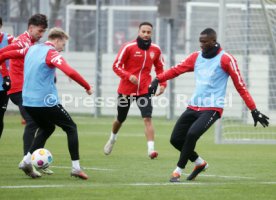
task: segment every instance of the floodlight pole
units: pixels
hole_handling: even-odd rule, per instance
[[[101,114],[101,109],[97,103],[97,98],[98,100],[101,96],[101,81],[102,75],[101,77],[102,70],[101,55],[100,42],[101,36],[100,38],[101,23],[100,25],[101,8],[102,0],[97,0],[96,3],[97,10],[96,15],[96,38],[95,45],[96,57],[95,76],[95,85],[94,89],[95,109],[94,117],[98,118]]]

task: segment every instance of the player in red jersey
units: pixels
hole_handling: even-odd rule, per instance
[[[7,94],[7,92],[4,87],[3,89],[2,83],[0,86],[0,139],[3,131],[4,125],[3,121],[5,112],[6,112],[7,107],[9,98]],[[14,37],[8,33],[0,32],[0,48],[3,48],[8,45],[13,41]],[[7,69],[7,64],[9,67],[9,61],[5,61],[7,62],[2,63],[3,66],[4,64]],[[0,16],[0,29],[1,29],[3,24],[2,19]],[[1,75],[0,77],[0,83],[4,82],[3,81],[3,79]],[[5,88],[5,85],[4,86]]]
[[[148,22],[144,22],[139,25],[138,38],[123,45],[118,53],[113,65],[113,70],[121,79],[118,90],[118,102],[117,109],[118,111],[117,118],[113,123],[111,134],[109,139],[104,148],[104,152],[107,156],[110,154],[117,138],[118,132],[126,118],[131,104],[133,100],[136,100],[138,106],[141,112],[145,127],[145,135],[147,140],[148,150],[148,156],[152,159],[156,158],[158,155],[154,148],[154,130],[151,118],[152,116],[152,109],[151,97],[148,93],[148,87],[151,81],[151,75],[150,75],[153,64],[154,65],[156,74],[162,73],[164,64],[162,54],[159,46],[151,42],[152,29],[153,29],[152,25]],[[160,85],[161,86],[158,95],[162,94],[164,91],[166,86],[166,82],[161,82]]]
[[[24,129],[23,140],[24,145],[23,146],[25,156],[32,143],[34,137],[37,131],[39,131],[37,125],[26,111],[22,105],[22,95],[23,77],[24,63],[24,59],[15,59],[17,60],[10,59],[10,70],[8,71],[6,67],[2,66],[1,73],[3,77],[3,86],[6,90],[12,102],[19,107],[19,110],[22,116],[26,121],[26,125]],[[48,26],[48,21],[46,16],[42,14],[36,14],[31,16],[28,22],[28,29],[22,34],[15,38],[13,42],[9,45],[1,49],[0,50],[0,55],[5,52],[13,50],[22,49],[33,45],[42,38]],[[49,170],[49,174],[51,174]]]

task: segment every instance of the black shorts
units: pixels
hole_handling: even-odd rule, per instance
[[[153,111],[152,102],[150,97],[151,96],[147,94],[139,96],[130,96],[119,94],[117,104],[117,110],[118,112],[117,119],[120,123],[121,122],[125,121],[126,118],[130,107],[131,103],[135,100],[139,109],[140,109],[141,115],[144,118],[151,118],[152,116],[152,109]]]

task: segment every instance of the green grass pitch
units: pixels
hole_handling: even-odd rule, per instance
[[[255,200],[274,200],[276,196],[276,145],[220,145],[214,144],[214,132],[211,128],[198,142],[196,149],[209,164],[209,168],[206,172],[199,175],[195,181],[188,182],[184,179],[192,170],[193,164],[189,163],[182,176],[182,183],[174,184],[168,182],[170,175],[176,164],[179,154],[169,143],[170,134],[175,122],[162,119],[153,119],[156,132],[156,142],[155,146],[159,153],[159,157],[155,160],[150,160],[147,156],[147,148],[144,133],[143,121],[139,118],[128,118],[121,130],[115,147],[111,155],[105,156],[103,152],[103,147],[110,134],[112,118],[103,117],[98,119],[88,116],[73,116],[74,121],[78,124],[81,163],[90,178],[86,181],[70,177],[71,163],[67,146],[66,134],[58,127],[47,143],[45,147],[50,150],[54,157],[54,161],[51,168],[56,174],[49,176],[44,176],[39,179],[32,179],[23,174],[18,168],[18,164],[22,158],[22,139],[23,127],[20,123],[21,119],[19,115],[8,113],[5,117],[5,128],[0,143],[0,200],[30,200],[34,199],[39,200],[50,199],[59,200],[88,200],[92,199],[101,200],[164,200],[223,200]]]

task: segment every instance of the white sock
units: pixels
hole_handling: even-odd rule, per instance
[[[148,149],[148,153],[152,153],[150,152],[154,151],[154,141],[148,141],[147,143]]]
[[[175,170],[174,169],[174,173],[176,173],[180,175],[182,174],[183,169],[177,166]]]
[[[23,160],[26,164],[30,164],[31,162],[31,153],[29,152],[24,156]]]
[[[112,141],[116,141],[117,139],[117,132],[115,135],[112,131],[110,135],[110,140]]]
[[[80,165],[79,160],[75,160],[73,161],[72,162],[72,166],[73,170],[80,170]]]
[[[203,164],[204,162],[204,161],[199,155],[198,157],[195,161],[195,165],[198,166]]]

